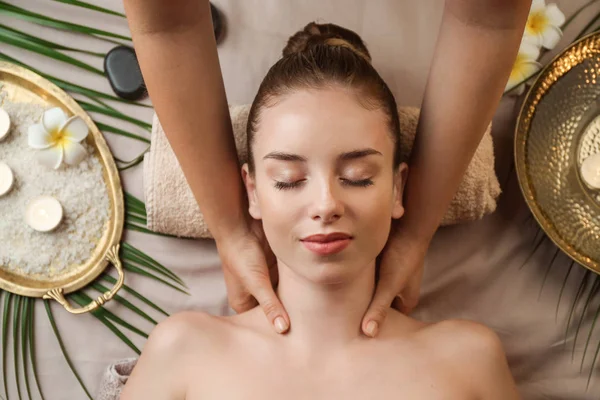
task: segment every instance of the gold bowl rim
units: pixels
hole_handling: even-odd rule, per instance
[[[544,215],[542,210],[536,202],[534,194],[530,186],[530,181],[527,175],[527,168],[525,160],[527,141],[526,141],[537,106],[541,102],[545,95],[556,82],[573,68],[591,56],[600,52],[600,32],[594,32],[579,39],[558,54],[542,69],[526,94],[517,118],[514,137],[514,152],[515,168],[520,188],[527,204],[534,217],[549,238],[566,254],[576,262],[595,273],[600,273],[600,260],[595,260],[581,253],[561,237]],[[588,41],[596,51],[591,50],[578,58],[575,55],[577,48]],[[547,83],[550,78],[551,82]]]

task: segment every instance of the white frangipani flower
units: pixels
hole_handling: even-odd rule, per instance
[[[528,41],[524,40],[521,43],[518,54],[512,68],[510,76],[505,88],[505,92],[511,89],[531,77],[541,69],[541,64],[537,60],[540,54],[540,49],[534,44]],[[524,89],[524,85],[521,85],[520,92],[515,94],[521,94]]]
[[[525,27],[524,38],[525,40],[535,44],[539,47],[543,47],[547,49],[553,49],[562,37],[562,32],[560,28],[565,22],[565,17],[555,3],[546,5],[544,0],[533,0],[527,22]]]
[[[84,120],[77,116],[69,118],[61,108],[57,107],[45,111],[41,119],[41,122],[30,126],[28,130],[28,143],[30,147],[39,150],[37,156],[39,162],[50,168],[58,169],[64,160],[65,164],[76,165],[84,159],[86,155],[86,151],[80,142],[86,138],[89,131],[87,125]]]

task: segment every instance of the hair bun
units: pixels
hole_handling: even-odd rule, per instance
[[[360,36],[354,32],[350,30],[334,24],[319,24],[312,22],[305,26],[303,30],[297,32],[288,39],[288,43],[283,50],[284,57],[289,55],[306,51],[314,46],[322,44],[333,46],[341,46],[349,49],[361,57],[371,62],[371,57],[367,48]]]

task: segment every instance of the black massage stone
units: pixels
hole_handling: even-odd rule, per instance
[[[109,51],[106,56],[104,62],[105,73],[110,83],[113,90],[119,97],[130,100],[138,100],[146,95],[146,88],[134,49],[127,46],[118,46]]]
[[[217,42],[218,43],[221,38],[221,36],[223,29],[222,17],[218,9],[211,3],[210,4],[211,14],[214,34]]]

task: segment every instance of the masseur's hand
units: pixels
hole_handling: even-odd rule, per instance
[[[238,313],[252,309],[259,304],[270,322],[278,333],[284,333],[290,328],[289,317],[272,287],[278,282],[276,259],[265,237],[261,221],[253,220],[249,223],[249,227],[216,242],[218,251],[222,262],[227,289],[229,304]]]
[[[379,277],[374,297],[362,321],[362,329],[365,335],[375,337],[385,320],[387,313],[391,306],[406,314],[410,313],[417,306],[423,273],[424,259],[429,243],[428,241],[415,239],[414,235],[401,227],[395,227],[392,231],[387,243],[380,257],[380,264]]]

